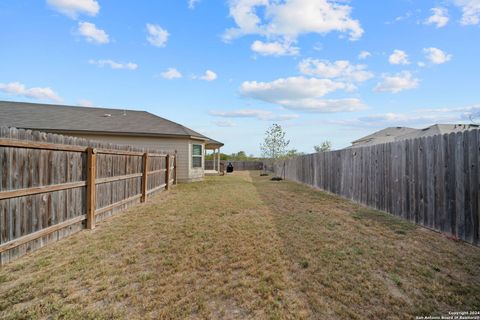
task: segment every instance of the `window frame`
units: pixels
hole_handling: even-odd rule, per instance
[[[195,169],[203,168],[203,145],[201,144],[192,144],[192,152],[191,156],[192,156],[191,166],[194,170]],[[194,152],[196,146],[199,146],[200,148],[200,153],[199,155],[195,155]],[[194,158],[200,158],[200,164],[199,166],[195,166]]]

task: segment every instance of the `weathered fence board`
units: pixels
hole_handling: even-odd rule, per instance
[[[166,182],[166,158],[170,157],[174,164],[176,155],[162,154],[155,150],[147,150],[90,141],[83,139],[12,128],[0,128],[0,265],[41,247],[49,243],[63,238],[86,227],[94,228],[96,223],[114,214],[139,202],[143,192],[149,194],[166,189],[172,182],[172,174],[176,173],[175,167],[170,168],[170,179]],[[148,153],[148,163],[143,161]]]
[[[455,133],[369,146],[308,155],[282,160],[264,162],[265,166],[276,174],[290,180],[314,186],[366,205],[392,214],[426,227],[474,244],[479,244],[480,212],[480,130],[472,130],[461,133]]]

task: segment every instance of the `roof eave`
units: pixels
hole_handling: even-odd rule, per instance
[[[152,133],[142,133],[126,132],[104,131],[82,130],[60,129],[37,128],[21,127],[21,129],[32,130],[45,131],[54,133],[69,134],[79,134],[92,135],[99,134],[103,135],[120,136],[127,136],[150,137],[175,138],[181,138],[192,139],[197,140],[208,141],[209,139],[205,137],[194,136],[190,135],[168,134]]]

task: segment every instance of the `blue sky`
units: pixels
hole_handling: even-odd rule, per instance
[[[241,150],[257,155],[265,131],[274,121],[282,125],[291,141],[290,148],[312,153],[313,146],[330,139],[335,149],[348,146],[351,141],[387,126],[423,127],[431,124],[480,121],[480,0],[402,0],[382,1],[364,0],[338,1],[316,0],[206,0],[123,1],[102,0],[2,0],[0,4],[0,99],[145,110],[178,122],[225,143],[224,151],[229,153]]]

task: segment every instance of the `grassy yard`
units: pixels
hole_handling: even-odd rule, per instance
[[[84,231],[0,268],[0,319],[42,318],[89,319],[116,318],[141,319],[203,318],[216,319],[274,318],[279,319],[410,319],[415,315],[441,314],[450,311],[480,310],[480,248],[447,239],[441,235],[298,184],[287,182],[273,182],[255,172],[244,172],[233,176],[208,178],[205,182],[180,185],[170,192],[161,194],[147,203],[120,214],[99,225],[94,231]]]

